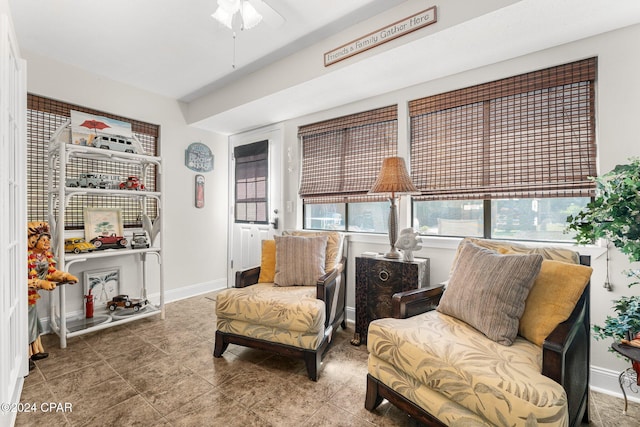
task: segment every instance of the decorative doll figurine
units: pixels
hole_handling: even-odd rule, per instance
[[[401,230],[395,246],[403,251],[405,261],[414,261],[413,251],[421,249],[421,246],[419,238],[419,233],[413,230],[413,228],[406,228]]]
[[[30,368],[33,368],[32,361],[47,358],[49,353],[45,353],[41,343],[40,336],[42,329],[37,313],[36,302],[40,297],[38,293],[39,289],[51,290],[55,289],[57,283],[77,283],[78,279],[69,273],[60,271],[55,268],[55,261],[50,250],[50,237],[49,227],[46,222],[28,222],[28,321]]]

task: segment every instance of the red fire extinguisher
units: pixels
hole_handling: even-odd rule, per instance
[[[94,297],[91,292],[90,288],[88,293],[89,294],[84,296],[86,300],[86,318],[93,318],[94,312]]]

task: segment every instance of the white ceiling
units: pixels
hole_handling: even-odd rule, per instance
[[[399,0],[265,0],[287,20],[278,28],[269,27],[268,21],[251,30],[237,31],[235,69],[230,66],[233,62],[232,32],[209,17],[216,7],[214,0],[9,0],[20,47],[130,85],[187,102],[195,100],[275,61],[326,38],[348,27],[404,2]],[[640,0],[520,0],[508,6],[449,27],[349,64],[304,83],[291,86],[198,119],[197,126],[229,134],[323,110],[448,75],[541,50],[640,22]],[[450,0],[422,2],[416,11]],[[354,84],[363,73],[367,76],[367,85]]]
[[[404,1],[398,0],[265,0],[268,4],[285,19],[285,23],[274,29],[266,15],[263,22],[250,30],[237,29],[234,55],[233,32],[210,17],[218,5],[214,0],[9,0],[18,39],[21,48],[151,92],[187,101],[230,80],[254,70],[265,63],[265,58],[274,61],[343,29],[352,24],[375,15]]]

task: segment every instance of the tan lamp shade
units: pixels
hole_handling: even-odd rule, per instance
[[[401,157],[389,157],[384,159],[380,172],[375,182],[369,192],[369,194],[386,193],[421,194],[412,182],[406,168],[404,159]]]

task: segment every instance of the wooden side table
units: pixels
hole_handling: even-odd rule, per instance
[[[632,362],[632,366],[621,372],[619,376],[619,384],[623,394],[624,400],[624,407],[623,414],[626,414],[628,405],[627,396],[624,387],[625,384],[630,386],[635,393],[636,387],[640,386],[640,379],[638,370],[640,370],[640,348],[635,347],[616,342],[611,345],[613,350],[624,356]]]
[[[356,315],[355,333],[351,343],[355,345],[366,344],[369,323],[376,319],[388,317],[392,317],[392,297],[395,293],[429,286],[429,258],[416,258],[412,261],[386,259],[381,255],[373,257],[357,256],[355,277],[356,287],[355,293]]]

